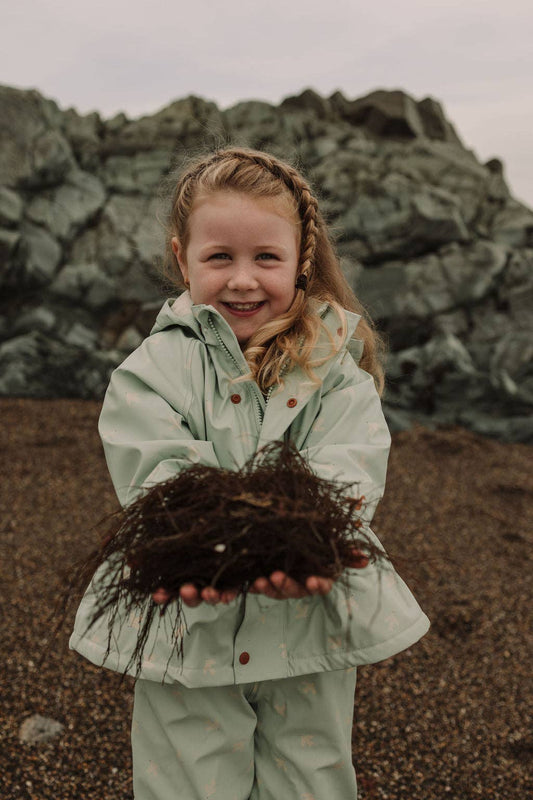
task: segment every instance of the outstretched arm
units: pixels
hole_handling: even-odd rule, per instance
[[[148,378],[140,376],[137,370],[130,369],[127,364],[114,372],[104,401],[99,423],[99,429],[111,478],[121,505],[129,505],[144,488],[166,480],[195,463],[200,463],[211,466],[220,466],[212,442],[196,439],[186,420],[188,400],[185,392],[179,409],[167,402]],[[332,581],[318,577],[309,577],[305,587],[279,570],[268,577],[259,578],[251,587],[250,591],[281,599],[289,597],[301,597],[307,594],[325,593],[331,589]],[[206,587],[200,592],[194,584],[184,584],[179,592],[183,602],[192,607],[204,602],[212,603],[229,602],[237,596],[237,590],[218,591],[213,587]],[[155,603],[166,604],[172,597],[162,586],[152,595]]]

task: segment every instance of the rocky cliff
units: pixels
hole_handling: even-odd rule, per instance
[[[309,90],[276,106],[261,102],[242,102],[225,111],[195,96],[179,100],[153,115],[130,121],[123,113],[105,121],[96,112],[82,117],[74,109],[64,110],[35,91],[0,88],[0,395],[101,398],[111,370],[146,336],[165,292],[156,272],[164,250],[164,205],[160,188],[170,170],[201,149],[231,143],[263,148],[299,164],[311,181],[337,237],[337,245],[346,273],[389,342],[385,410],[393,429],[406,428],[415,420],[428,425],[458,424],[509,441],[533,441],[533,318],[533,213],[510,195],[499,159],[482,165],[463,144],[438,103],[430,97],[418,102],[401,91],[377,91],[353,101],[338,93],[326,99]]]

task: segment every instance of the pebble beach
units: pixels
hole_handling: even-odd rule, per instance
[[[361,800],[523,800],[532,795],[533,709],[531,590],[531,536],[533,528],[533,447],[483,438],[460,428],[430,430],[417,427],[394,435],[386,493],[372,526],[433,623],[429,633],[415,646],[385,662],[359,669],[352,743]],[[133,680],[94,667],[67,648],[75,608],[53,641],[51,614],[71,564],[95,547],[95,523],[117,507],[96,428],[100,404],[93,401],[1,398],[0,563],[2,693],[0,697],[0,800],[131,800],[130,724]],[[35,713],[59,722],[64,727],[56,737],[41,745],[20,741],[21,725]]]

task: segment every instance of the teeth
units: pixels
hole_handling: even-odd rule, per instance
[[[261,304],[261,302],[257,302],[255,303],[226,303],[230,308],[234,308],[236,310],[244,310],[242,311],[251,310],[258,308]]]

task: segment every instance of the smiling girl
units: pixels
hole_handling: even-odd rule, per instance
[[[130,504],[144,488],[174,476],[195,462],[235,470],[269,442],[290,439],[317,475],[351,485],[367,498],[363,522],[368,536],[375,538],[368,525],[384,489],[390,438],[379,401],[384,376],[377,355],[379,341],[344,278],[316,200],[302,175],[270,154],[239,148],[218,151],[192,164],[176,183],[169,219],[167,247],[171,274],[176,285],[185,289],[177,300],[165,302],[149,338],[114,372],[104,402],[99,426],[111,475],[121,504]],[[378,662],[414,644],[427,630],[430,622],[391,565],[346,568],[349,593],[338,582],[312,575],[302,584],[280,571],[255,579],[243,605],[233,592],[186,583],[180,589],[181,600],[189,607],[182,663],[173,655],[172,622],[154,627],[136,685],[132,731],[135,800],[203,799],[232,800],[350,800],[358,794],[350,749],[357,664]],[[95,663],[124,672],[134,647],[138,623],[133,619],[114,632],[110,647],[106,622],[86,632],[96,596],[90,586],[79,609],[71,646]],[[171,599],[164,586],[147,602],[166,603]],[[343,636],[349,626],[350,647]]]

